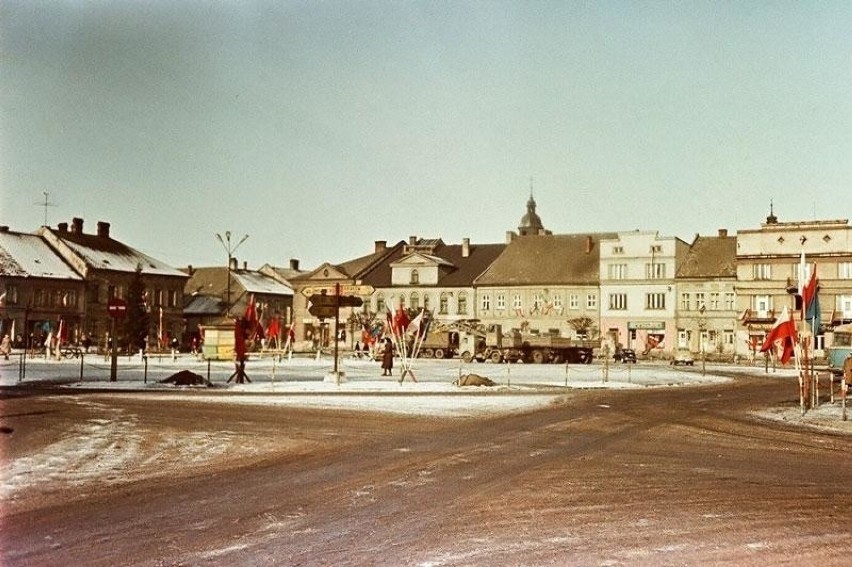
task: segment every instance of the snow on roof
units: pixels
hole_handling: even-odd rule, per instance
[[[293,296],[293,290],[288,286],[278,281],[271,277],[258,272],[232,272],[233,277],[248,293],[265,294],[273,294],[289,296]]]
[[[71,251],[93,269],[126,272],[135,272],[139,265],[144,275],[157,275],[187,277],[185,273],[111,238],[92,235],[63,232],[53,230],[52,233],[69,247]]]
[[[59,279],[82,280],[82,276],[73,270],[46,242],[40,235],[11,232],[0,232],[0,275],[16,277],[31,277]]]

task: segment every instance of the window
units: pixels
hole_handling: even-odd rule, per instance
[[[587,309],[597,309],[597,296],[594,294],[588,294],[587,297],[587,306],[586,304]]]
[[[99,284],[95,283],[89,286],[87,290],[87,303],[100,303],[99,292]]]
[[[170,292],[169,307],[177,307],[179,303],[179,299],[180,293],[178,290],[173,290]]]
[[[419,280],[419,273],[417,269],[412,269],[410,273],[410,284],[413,285],[417,285],[420,283]]]
[[[506,299],[504,294],[497,294],[496,297],[496,309],[500,310],[504,310],[506,307]]]
[[[623,246],[614,246],[612,249],[612,253],[615,254],[623,254],[624,252]]]
[[[376,300],[376,312],[379,314],[383,314],[386,310],[385,298],[383,294],[379,293]]]
[[[690,310],[691,304],[691,295],[687,292],[683,292],[680,296],[680,308],[683,310]]]
[[[467,293],[463,291],[458,293],[457,310],[457,314],[462,315],[467,314]]]
[[[552,301],[554,309],[561,311],[563,308],[563,303],[561,295],[557,294],[553,296],[553,300]]]
[[[541,295],[537,293],[536,293],[533,298],[533,305],[532,310],[535,312],[540,312],[542,308],[543,304],[543,300]]]
[[[116,290],[115,286],[109,285],[107,291],[107,295],[108,299],[112,299],[116,297]]]
[[[705,292],[696,292],[695,297],[696,301],[695,306],[697,310],[706,309]]]
[[[608,264],[608,273],[609,279],[620,280],[627,278],[627,264],[623,264]]]
[[[646,293],[646,309],[651,310],[665,310],[665,293]]]
[[[615,293],[609,295],[609,310],[627,310],[627,297],[626,293]]]
[[[17,286],[13,285],[8,285],[5,289],[5,297],[0,303],[1,304],[5,302],[6,305],[18,305],[18,290]]]
[[[574,310],[579,309],[579,296],[576,294],[570,294],[569,297],[569,309],[570,309]]]
[[[522,309],[523,305],[522,298],[520,294],[515,294],[513,297],[513,308],[516,310]]]
[[[410,303],[411,309],[418,310],[420,309],[420,301],[419,296],[417,292],[412,292],[410,298]]]
[[[645,265],[646,269],[646,279],[664,279],[666,276],[666,263],[653,262]]]
[[[735,334],[733,330],[723,330],[723,344],[727,347],[733,347],[735,343],[734,344],[735,338]]]
[[[650,249],[651,253],[654,254],[658,254],[662,252],[662,246],[660,245],[652,245]]]
[[[720,310],[720,293],[716,292],[712,292],[709,294],[710,300],[709,310]]]
[[[491,296],[486,294],[487,295],[482,295],[480,299],[480,307],[482,311],[490,311],[491,301]]]
[[[840,295],[837,299],[838,309],[842,314],[843,319],[847,319],[852,318],[852,295]]]
[[[754,280],[767,280],[771,279],[771,264],[754,264]]]
[[[424,310],[429,311],[430,307],[430,297],[428,293],[424,293],[423,300],[423,306]]]
[[[731,292],[726,292],[724,298],[725,296],[725,309],[731,311],[735,310],[735,294]]]
[[[34,291],[33,298],[33,302],[35,306],[44,306],[46,301],[45,294],[45,290],[40,288]]]
[[[852,262],[842,262],[838,264],[838,279],[852,279]]]
[[[772,307],[771,297],[767,295],[760,295],[754,297],[754,307],[758,314],[758,317],[763,318],[767,318]]]
[[[446,292],[442,292],[440,296],[439,307],[439,314],[448,314],[448,296]]]

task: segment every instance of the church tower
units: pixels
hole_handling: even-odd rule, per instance
[[[531,185],[530,190],[530,196],[526,206],[527,210],[526,214],[522,216],[518,230],[519,236],[550,234],[550,231],[545,230],[541,220],[536,211],[536,203],[534,199]]]

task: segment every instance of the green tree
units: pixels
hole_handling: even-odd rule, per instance
[[[142,275],[141,265],[138,265],[128,288],[127,299],[127,311],[125,323],[125,330],[129,350],[133,351],[144,347],[146,337],[148,337],[150,325],[150,316],[145,294],[145,287]]]

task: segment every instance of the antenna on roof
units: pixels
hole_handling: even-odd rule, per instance
[[[43,226],[48,227],[47,216],[48,207],[52,207],[57,205],[55,203],[49,202],[49,192],[43,192],[44,199],[43,202],[37,202],[33,204],[35,204],[44,207],[44,222]]]

